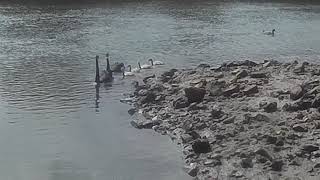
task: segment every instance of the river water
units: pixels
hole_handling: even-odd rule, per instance
[[[28,179],[55,180],[97,180],[103,179],[126,180],[141,180],[188,179],[181,169],[183,163],[179,148],[165,136],[160,136],[148,130],[143,131],[132,128],[129,124],[130,118],[127,112],[128,106],[119,102],[123,94],[131,90],[130,79],[122,79],[117,75],[112,86],[102,86],[99,90],[99,101],[96,101],[97,95],[93,82],[95,73],[94,55],[101,55],[101,66],[105,65],[104,56],[109,51],[112,61],[121,61],[136,66],[137,61],[144,62],[149,58],[164,61],[166,65],[151,71],[159,71],[172,67],[189,67],[202,63],[218,64],[224,61],[248,59],[261,61],[265,59],[320,61],[320,8],[319,4],[278,2],[262,3],[199,1],[137,1],[139,2],[70,4],[66,5],[23,4],[1,3],[0,8],[0,141],[0,179],[13,180]],[[271,30],[276,29],[275,37],[263,35],[262,30]]]

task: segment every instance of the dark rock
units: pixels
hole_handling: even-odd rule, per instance
[[[250,72],[250,77],[253,78],[267,78],[267,74],[264,72],[252,72],[251,74]]]
[[[189,106],[190,103],[189,103],[187,98],[185,97],[181,97],[177,98],[177,99],[173,101],[173,107],[176,109],[184,108]]]
[[[311,153],[315,151],[319,150],[319,146],[314,145],[310,144],[306,144],[308,145],[303,145],[302,148],[302,150],[306,152]]]
[[[253,166],[253,164],[252,159],[248,158],[244,158],[246,159],[242,159],[240,165],[241,163],[242,168],[252,168]]]
[[[197,166],[192,166],[194,167],[189,167],[187,171],[187,174],[191,176],[192,177],[196,177],[198,173],[199,169]]]
[[[248,72],[245,70],[241,70],[236,74],[236,78],[240,79],[241,78],[247,77],[248,76]]]
[[[277,137],[269,135],[264,136],[266,137],[266,141],[271,144],[276,144],[277,140]]]
[[[112,72],[116,72],[121,73],[122,71],[123,66],[124,68],[124,63],[115,62],[115,63],[110,66],[112,67],[110,67]]]
[[[284,164],[283,160],[279,159],[277,160],[272,161],[271,167],[273,171],[281,171]]]
[[[243,90],[243,93],[246,95],[250,95],[255,94],[259,92],[258,87],[257,85],[252,85],[247,87]]]
[[[156,98],[156,94],[152,92],[148,92],[146,96],[142,97],[140,101],[142,104],[151,103],[153,103],[154,102]]]
[[[222,92],[224,96],[228,96],[226,97],[233,95],[231,94],[238,93],[240,90],[239,85],[233,85],[228,88],[224,90],[222,91],[224,92]]]
[[[313,100],[311,106],[313,108],[319,108],[320,106],[320,95],[319,94],[317,95],[316,96]]]
[[[211,112],[211,116],[213,119],[217,119],[221,118],[224,114],[224,112],[220,109],[222,108],[214,107],[213,108]]]
[[[136,108],[131,108],[128,110],[128,114],[131,115],[135,114],[137,110]]]
[[[169,69],[171,70],[165,72],[160,76],[165,77],[170,77],[174,76],[175,72],[179,71],[176,69]]]
[[[184,88],[185,95],[188,99],[189,104],[190,103],[197,102],[201,102],[203,99],[205,95],[206,91],[203,89],[194,87]]]
[[[208,141],[206,140],[197,140],[199,141],[195,141],[192,145],[192,148],[194,152],[198,154],[201,153],[207,153],[211,151],[211,147]]]
[[[265,112],[270,113],[277,111],[277,102],[267,102],[264,104],[260,104],[260,105],[264,110]]]
[[[235,116],[231,116],[233,117],[230,117],[224,120],[223,123],[224,124],[229,124],[234,123],[234,121],[236,117]]]
[[[296,100],[302,97],[304,93],[303,88],[301,86],[297,86],[293,88],[292,88],[290,92],[290,99],[295,100]]]
[[[273,161],[273,158],[270,154],[266,149],[261,148],[257,150],[256,149],[255,154],[256,154],[260,155],[266,158],[270,161]]]
[[[308,127],[307,129],[304,125],[296,124],[294,125],[292,126],[294,127],[292,127],[294,131],[299,132],[308,132]]]

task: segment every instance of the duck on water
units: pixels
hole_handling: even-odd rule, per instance
[[[274,36],[275,32],[275,29],[274,29],[270,32],[263,31],[263,32],[265,35],[269,35]]]

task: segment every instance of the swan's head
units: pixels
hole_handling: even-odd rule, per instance
[[[109,57],[109,53],[107,53],[106,55],[107,59]]]
[[[273,29],[272,31],[274,34],[275,30],[275,29]]]

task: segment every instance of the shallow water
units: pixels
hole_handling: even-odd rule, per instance
[[[152,71],[159,71],[171,67],[190,67],[200,63],[218,64],[224,61],[247,59],[262,61],[263,59],[296,60],[307,60],[317,62],[320,58],[320,6],[316,4],[296,3],[261,3],[200,1],[196,2],[149,1],[149,2],[104,3],[58,5],[37,5],[1,4],[0,9],[0,124],[0,157],[2,161],[0,168],[0,179],[46,179],[54,180],[71,179],[113,179],[118,180],[137,179],[141,180],[156,179],[187,179],[181,169],[182,161],[179,150],[167,137],[157,135],[150,131],[138,131],[129,126],[130,117],[127,113],[128,106],[119,102],[123,94],[131,90],[130,81],[117,76],[112,86],[100,87],[99,102],[96,102],[96,91],[93,85],[94,73],[94,58],[96,54],[101,56],[100,62],[101,66],[105,65],[104,56],[106,52],[110,53],[112,61],[121,61],[135,65],[138,61],[145,62],[149,57],[164,61],[166,65]],[[276,37],[262,35],[263,30],[269,30],[276,28]]]

